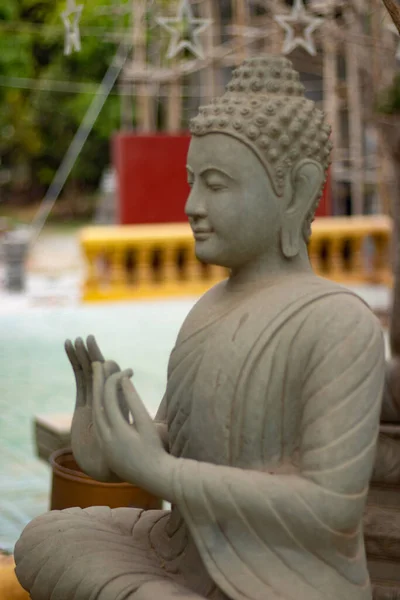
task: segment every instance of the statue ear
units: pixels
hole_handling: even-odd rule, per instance
[[[321,193],[322,186],[324,181],[324,171],[322,165],[315,161],[308,159],[304,159],[295,165],[292,171],[290,185],[287,190],[287,195],[284,202],[284,212],[282,220],[281,239],[282,252],[286,258],[293,258],[299,253],[303,227],[306,216]]]

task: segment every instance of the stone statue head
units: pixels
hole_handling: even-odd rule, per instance
[[[279,252],[287,259],[294,259],[301,250],[305,251],[316,209],[320,200],[329,165],[332,146],[330,139],[330,126],[325,123],[323,114],[314,103],[304,97],[304,89],[290,61],[277,55],[246,59],[241,66],[233,71],[233,77],[223,96],[214,100],[210,105],[200,107],[198,115],[190,123],[192,138],[188,156],[188,176],[192,191],[185,207],[196,238],[196,253],[201,260],[234,268],[262,251]],[[210,230],[215,230],[216,236],[210,236]],[[225,243],[230,235],[231,243]]]

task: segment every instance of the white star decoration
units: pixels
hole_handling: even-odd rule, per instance
[[[393,22],[386,27],[393,33],[396,34],[399,39],[400,35],[396,26]],[[400,59],[400,41],[399,43],[396,54],[396,57],[399,61]]]
[[[316,56],[316,50],[315,43],[312,37],[312,33],[322,24],[323,20],[322,18],[310,16],[307,11],[304,5],[304,0],[294,0],[292,10],[289,15],[276,15],[274,19],[286,32],[286,36],[283,47],[283,54],[289,54],[297,47],[301,46],[311,55]],[[294,28],[302,27],[302,36],[298,35]]]
[[[198,36],[209,26],[211,25],[212,21],[208,19],[203,19],[195,18],[190,5],[189,0],[180,0],[178,8],[177,16],[173,18],[161,17],[156,19],[157,23],[171,34],[171,39],[167,53],[167,58],[170,59],[174,58],[185,48],[200,59],[204,59],[204,52]]]
[[[70,55],[74,51],[79,52],[81,49],[81,43],[79,26],[83,5],[76,5],[74,0],[68,0],[66,10],[62,12],[61,17],[65,27],[65,36],[64,55]]]

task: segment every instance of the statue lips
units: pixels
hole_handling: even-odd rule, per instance
[[[213,232],[214,231],[210,228],[194,228],[192,229],[194,237],[196,241],[204,241],[208,239]]]

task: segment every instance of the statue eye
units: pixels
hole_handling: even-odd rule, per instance
[[[207,183],[207,187],[211,190],[215,192],[226,190],[227,188],[226,186],[220,183],[213,183],[209,182],[211,183]]]
[[[216,169],[209,169],[202,174],[204,184],[206,188],[213,192],[219,192],[228,189],[229,185],[229,177],[223,173]]]

